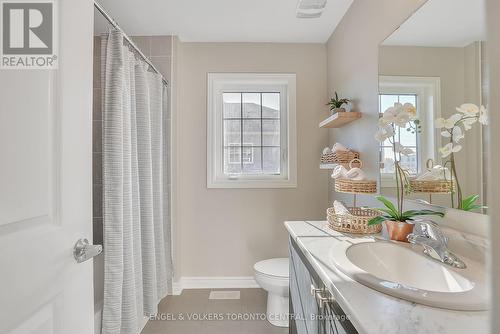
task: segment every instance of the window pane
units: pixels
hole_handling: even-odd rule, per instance
[[[259,93],[244,93],[242,94],[243,104],[243,118],[260,118],[261,116],[261,94]]]
[[[241,94],[239,93],[223,93],[223,117],[226,118],[241,118]]]
[[[403,104],[407,103],[411,103],[414,106],[416,106],[416,95],[400,95],[399,100],[399,102]]]
[[[261,148],[259,147],[244,146],[243,149],[243,172],[246,174],[262,174],[261,153]]]
[[[280,148],[273,148],[265,147],[261,150],[263,150],[263,172],[267,174],[280,174],[281,157],[280,156]]]
[[[417,157],[414,153],[413,155],[407,156],[402,155],[401,158],[401,166],[402,168],[407,170],[409,173],[414,175],[417,174],[418,167],[417,162]],[[414,147],[409,147],[415,150],[416,148]]]
[[[387,174],[388,173],[394,173],[394,158],[393,149],[390,147],[383,147],[381,151],[381,161],[383,164],[383,168],[381,169],[381,173]]]
[[[224,148],[224,173],[227,174],[240,174],[241,172],[241,147],[239,146],[230,146]]]
[[[278,120],[264,120],[262,121],[263,141],[263,146],[279,146],[280,144],[280,121]]]
[[[400,143],[404,146],[416,146],[417,144],[417,140],[416,133],[412,133],[411,131],[407,131],[407,129],[411,129],[409,125],[407,125],[406,128],[400,128]]]
[[[394,106],[394,103],[398,102],[398,95],[391,95],[384,94],[380,95],[380,113],[382,113],[390,107]]]
[[[278,93],[263,93],[262,96],[262,117],[265,118],[279,118],[280,116],[280,94]]]
[[[240,145],[241,143],[241,121],[239,120],[224,120],[224,146],[235,145]]]
[[[255,146],[261,146],[261,121],[259,120],[245,120],[244,118],[243,123],[243,143],[244,145]]]

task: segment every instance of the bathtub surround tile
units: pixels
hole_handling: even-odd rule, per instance
[[[94,218],[93,221],[93,244],[103,244],[103,219],[101,218]]]
[[[158,56],[171,56],[172,54],[172,37],[170,36],[152,36],[151,39],[151,54],[149,54],[153,57]]]
[[[102,152],[102,121],[98,120],[97,121],[93,121],[93,134],[92,139],[93,137],[92,151],[96,153]]]
[[[102,153],[98,152],[94,152],[93,155],[93,163],[92,167],[93,177],[93,184],[96,185],[101,185],[102,183]]]
[[[131,36],[131,38],[134,43],[141,51],[146,57],[150,57],[151,55],[151,37],[149,36]]]
[[[151,56],[151,61],[155,67],[159,70],[163,77],[169,81],[171,81],[171,57],[165,56],[153,56],[152,58]]]
[[[99,184],[94,184],[93,187],[93,218],[96,218],[103,217],[102,197],[103,195],[103,186]]]
[[[102,100],[101,89],[99,88],[94,88],[93,91],[93,120],[96,121],[101,121],[102,119]]]

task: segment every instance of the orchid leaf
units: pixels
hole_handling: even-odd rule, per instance
[[[461,209],[465,211],[471,211],[480,210],[486,208],[488,208],[487,207],[480,205],[476,203],[479,199],[479,195],[475,194],[477,195],[472,195],[463,200],[462,201],[461,205]]]
[[[444,216],[444,213],[431,210],[409,210],[404,212],[403,211],[402,218],[406,220],[416,216],[433,215],[439,216],[442,217]]]
[[[400,216],[399,212],[398,211],[395,207],[392,202],[391,202],[383,196],[377,196],[376,199],[380,201],[391,211],[390,215],[395,218],[399,218]]]
[[[390,216],[390,217],[396,219],[394,218],[398,218],[394,216],[394,212],[392,210],[385,208],[377,208],[374,210],[377,210],[385,213]]]
[[[368,221],[368,226],[377,225],[375,224],[380,224],[389,218],[385,217],[386,216],[378,216],[373,218]]]

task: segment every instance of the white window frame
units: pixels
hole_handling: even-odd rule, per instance
[[[297,154],[296,131],[296,74],[232,73],[208,73],[207,96],[207,188],[297,188]],[[254,175],[236,174],[228,175],[224,173],[223,134],[223,107],[222,94],[229,92],[259,92],[272,91],[280,93],[280,100],[281,166],[279,175]]]
[[[441,86],[439,77],[390,76],[379,76],[379,94],[389,94],[393,95],[412,94],[417,94],[418,115],[422,129],[422,135],[417,136],[417,147],[420,148],[419,164],[420,168],[425,168],[427,159],[432,159],[437,162],[437,155],[438,149],[441,145],[441,135],[434,125],[435,119],[441,117]],[[393,174],[380,173],[380,183],[382,188],[389,188],[396,187],[396,183]],[[381,109],[380,113],[385,112]]]

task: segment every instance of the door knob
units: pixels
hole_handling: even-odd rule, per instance
[[[75,244],[73,253],[74,257],[77,262],[77,263],[81,263],[90,259],[102,253],[102,245],[91,245],[87,239],[79,239]]]

